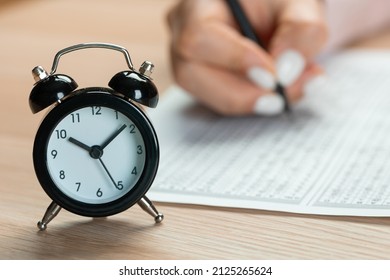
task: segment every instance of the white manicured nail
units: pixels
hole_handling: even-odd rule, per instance
[[[282,113],[284,108],[284,101],[281,96],[280,96],[276,94],[268,94],[260,97],[257,100],[254,107],[254,113],[259,115],[268,116],[274,116]]]
[[[250,80],[256,85],[260,87],[265,89],[269,89],[273,90],[274,89],[276,84],[276,80],[274,76],[268,71],[260,67],[253,67],[248,70],[247,75]]]
[[[288,49],[281,54],[276,61],[276,65],[277,77],[280,83],[284,86],[288,86],[294,83],[299,77],[302,73],[305,67],[306,63],[304,57],[298,52],[292,49]]]
[[[328,81],[327,77],[324,75],[317,75],[319,76],[315,76],[307,81],[305,83],[303,87],[303,91],[305,95],[311,94],[315,94],[319,91],[321,90],[327,85]]]

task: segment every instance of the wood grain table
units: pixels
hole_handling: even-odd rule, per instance
[[[41,188],[34,174],[32,162],[32,145],[35,133],[44,113],[31,114],[28,104],[28,97],[34,82],[31,75],[31,69],[38,64],[50,69],[55,53],[62,48],[83,42],[102,41],[124,46],[129,50],[136,68],[145,60],[151,60],[156,66],[153,78],[162,93],[172,82],[169,63],[168,48],[169,35],[165,23],[165,13],[174,0],[86,0],[82,1],[68,0],[3,1],[0,7],[0,80],[1,88],[0,116],[0,259],[386,259],[390,258],[390,218],[340,217],[289,214],[276,212],[158,203],[158,209],[167,217],[162,224],[154,224],[153,219],[136,206],[125,212],[105,219],[93,219],[75,215],[63,210],[51,224],[46,232],[38,232],[36,225],[50,201]],[[115,53],[98,50],[78,52],[63,58],[58,72],[69,74],[82,86],[106,86],[112,76],[126,67],[123,57]],[[363,47],[383,46],[390,41],[389,33],[367,40]]]

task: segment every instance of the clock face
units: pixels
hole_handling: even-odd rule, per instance
[[[48,142],[46,154],[48,170],[53,181],[64,194],[78,201],[97,204],[110,202],[122,196],[134,187],[138,181],[143,171],[145,163],[145,144],[139,130],[132,120],[117,110],[106,107],[94,105],[77,109],[66,116],[54,127]]]
[[[50,197],[59,205],[74,213],[87,216],[107,216],[123,211],[138,201],[146,193],[154,179],[158,167],[159,155],[157,138],[150,122],[142,110],[130,102],[114,95],[111,90],[99,88],[88,88],[79,91],[52,109],[44,119],[38,130],[35,140],[33,154],[35,171],[43,188]]]

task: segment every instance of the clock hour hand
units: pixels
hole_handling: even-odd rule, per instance
[[[91,151],[91,147],[90,147],[87,145],[72,137],[69,137],[68,140],[72,143],[89,152]]]
[[[124,123],[120,128],[111,135],[104,143],[100,146],[102,150],[116,138],[127,126]]]

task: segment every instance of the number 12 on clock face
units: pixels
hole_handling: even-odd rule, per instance
[[[54,129],[48,142],[47,151],[47,162],[51,178],[63,193],[81,202],[100,204],[115,200],[133,188],[141,175],[145,164],[144,142],[141,134],[132,121],[116,110],[110,108],[98,106],[91,106],[76,110],[61,120]]]
[[[34,146],[34,165],[42,186],[48,195],[61,206],[77,214],[87,216],[106,216],[115,214],[122,211],[137,202],[146,192],[154,179],[158,167],[159,155],[158,142],[153,127],[142,110],[130,102],[108,94],[93,91],[88,93],[82,93],[66,101],[52,109],[46,117],[39,128]]]

